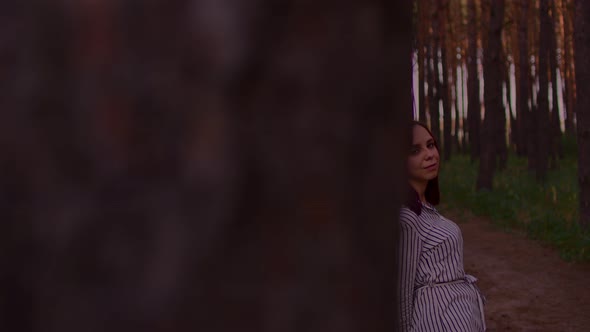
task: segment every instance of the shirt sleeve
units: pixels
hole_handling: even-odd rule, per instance
[[[399,263],[400,290],[399,294],[400,298],[400,309],[401,331],[410,331],[412,326],[412,321],[414,306],[414,290],[417,268],[420,256],[422,245],[422,241],[416,228],[418,221],[416,215],[412,212],[402,209],[400,216],[400,256]]]

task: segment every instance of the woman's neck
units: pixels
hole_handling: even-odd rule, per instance
[[[418,195],[421,202],[426,202],[425,193],[427,185],[427,182],[423,183],[419,183],[411,181],[410,182],[410,186],[415,190]]]

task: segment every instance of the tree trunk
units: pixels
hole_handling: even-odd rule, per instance
[[[351,1],[334,8],[333,2],[262,1],[256,6],[230,1],[77,1],[55,2],[32,0],[3,12],[3,25],[18,36],[3,41],[0,137],[0,258],[2,262],[0,312],[0,331],[62,332],[85,331],[392,331],[396,329],[397,221],[404,178],[411,79],[411,38],[404,28],[411,26],[409,2]]]
[[[513,67],[507,66],[507,75],[511,85],[510,96],[510,110],[509,118],[510,124],[508,128],[509,130],[509,140],[508,146],[516,152],[517,152],[518,137],[517,120],[520,89],[519,84],[520,76],[519,67],[520,69],[519,40],[518,40],[519,24],[515,22],[520,18],[520,1],[513,1],[506,4],[507,8],[506,9],[515,20],[509,26],[509,30],[507,33],[509,40],[510,53]],[[515,80],[512,82],[512,75],[514,75]],[[512,99],[516,102],[512,105]]]
[[[550,28],[549,38],[550,46],[548,50],[549,58],[549,69],[552,89],[552,103],[550,113],[550,129],[551,135],[549,136],[551,149],[550,151],[550,163],[553,168],[557,167],[557,160],[563,156],[563,150],[561,147],[561,135],[559,110],[558,101],[558,78],[557,49],[557,39],[555,27],[556,14],[555,0],[551,0],[550,8],[553,15],[549,20]]]
[[[575,30],[574,34],[575,42],[575,54],[577,93],[576,111],[577,125],[578,163],[579,197],[579,222],[581,226],[587,230],[590,228],[590,152],[590,110],[590,86],[588,83],[590,79],[590,43],[590,2],[586,1],[576,1]]]
[[[521,9],[520,1],[515,1],[512,5],[512,14],[517,21],[513,26],[514,27],[510,39],[512,43],[511,45],[512,51],[512,58],[514,62],[514,99],[513,112],[514,120],[509,123],[511,123],[510,128],[512,140],[512,145],[517,156],[520,156],[519,145],[520,145],[518,128],[521,117],[519,108],[521,95],[520,86],[520,82],[521,78],[520,69],[522,65],[520,58],[520,43],[519,39],[520,29],[520,25]]]
[[[480,162],[476,187],[478,190],[485,189],[491,190],[493,187],[493,179],[496,168],[498,149],[498,127],[501,120],[501,112],[504,112],[502,93],[502,74],[504,66],[502,56],[502,45],[501,41],[504,13],[504,0],[498,0],[491,3],[489,31],[486,51],[484,55],[484,77],[485,81],[484,90],[485,114],[483,126],[480,158]]]
[[[576,81],[576,72],[574,69],[574,56],[573,47],[574,41],[572,37],[575,33],[573,28],[574,12],[572,2],[574,0],[564,0],[563,3],[565,39],[564,44],[565,54],[564,58],[565,64],[565,88],[566,92],[565,97],[566,112],[565,123],[565,133],[571,136],[576,136],[576,129],[574,124],[576,99],[575,101],[576,89],[575,83]]]
[[[512,112],[509,112],[509,117],[511,125],[510,143],[514,146],[517,143],[514,141],[516,133],[513,131],[516,127],[517,120],[516,118]]]
[[[446,2],[445,13],[448,29],[447,47],[449,66],[449,78],[448,83],[450,87],[449,89],[450,107],[452,112],[451,119],[455,119],[452,125],[451,135],[452,139],[451,150],[460,153],[461,149],[459,138],[460,96],[460,91],[458,87],[460,80],[460,76],[457,72],[461,62],[460,53],[461,45],[457,40],[456,29],[456,25],[462,23],[462,19],[459,9],[457,16],[453,17],[452,14],[456,9],[452,7],[454,2]]]
[[[440,23],[440,48],[441,58],[442,76],[441,89],[440,93],[442,98],[443,106],[443,157],[446,161],[450,160],[452,145],[452,121],[451,116],[452,112],[448,86],[449,79],[447,57],[447,42],[446,37],[447,25],[445,12],[448,8],[443,2],[442,0],[438,0],[439,11],[443,11],[439,17]]]
[[[468,96],[468,129],[470,150],[471,160],[473,161],[479,157],[480,153],[480,131],[481,119],[480,90],[478,74],[477,37],[476,4],[475,0],[469,0],[468,5],[469,24],[468,25],[468,40],[469,44],[468,49],[468,80],[467,84]]]
[[[551,32],[551,26],[549,16],[548,0],[540,0],[539,19],[540,23],[539,38],[539,56],[538,67],[539,89],[537,100],[537,106],[535,115],[536,123],[535,143],[539,148],[535,149],[536,158],[534,158],[535,170],[535,174],[537,181],[544,181],[546,178],[548,166],[550,143],[551,130],[549,122],[549,107],[548,98],[549,84],[548,77],[549,65],[548,61],[549,55],[550,41],[549,36]]]
[[[514,115],[515,111],[512,105],[511,100],[513,96],[511,88],[512,88],[511,83],[510,75],[511,75],[510,69],[511,63],[508,61],[506,61],[505,72],[506,95],[507,103],[507,112],[509,116],[510,126],[507,126],[507,128],[510,128],[509,133],[509,137],[508,146],[512,146],[516,145],[515,136],[513,131],[515,119]]]
[[[452,86],[454,93],[454,98],[453,102],[455,107],[454,117],[455,121],[453,135],[453,142],[454,148],[457,153],[462,153],[462,148],[460,139],[462,106],[464,102],[462,98],[462,80],[463,74],[461,69],[464,58],[462,55],[463,49],[463,42],[458,38],[459,34],[457,32],[463,24],[463,17],[461,9],[461,4],[457,2],[449,2],[449,9],[446,11],[450,29],[449,44],[448,50],[450,50],[452,67],[450,69]]]
[[[428,84],[428,112],[429,126],[432,130],[434,120],[433,120],[435,112],[438,113],[438,101],[437,97],[438,91],[435,80],[435,71],[434,69],[436,62],[434,55],[434,48],[433,44],[434,42],[432,37],[430,36],[426,51],[426,72]],[[438,139],[440,137],[435,137]]]
[[[519,76],[518,85],[519,85],[517,109],[517,154],[522,157],[528,154],[527,134],[529,131],[529,116],[530,112],[528,104],[529,100],[530,85],[529,81],[530,75],[530,62],[528,54],[528,20],[529,0],[521,0],[521,12],[518,37],[519,43],[519,59],[520,65],[517,69],[519,72]]]
[[[460,123],[461,115],[460,100],[461,96],[459,87],[457,86],[458,82],[455,82],[453,87],[455,91],[455,120],[453,136],[453,143],[455,147],[455,151],[458,153],[462,153],[462,148],[460,140]]]
[[[461,73],[460,91],[461,90],[461,99],[463,107],[462,110],[462,134],[461,141],[462,153],[470,153],[467,150],[468,143],[467,139],[468,115],[466,104],[467,101],[465,92],[466,84],[465,77],[466,72],[462,62],[460,69]],[[466,52],[463,53],[466,54]]]
[[[533,3],[529,12],[529,20],[528,20],[530,27],[528,36],[529,40],[529,55],[531,59],[531,70],[529,73],[530,91],[530,112],[527,118],[526,132],[527,142],[528,169],[531,173],[536,174],[536,165],[538,156],[537,149],[541,147],[537,141],[537,133],[538,119],[536,115],[538,106],[538,81],[539,64],[537,51],[538,47],[538,40],[540,28],[538,23],[539,19],[539,14]]]
[[[509,68],[509,63],[507,60],[503,50],[500,51],[500,67],[501,71],[499,71],[500,81],[500,97],[502,100],[502,107],[500,112],[498,112],[495,125],[495,130],[494,134],[497,154],[498,158],[498,170],[501,171],[505,169],[507,165],[508,156],[507,143],[506,139],[507,135],[507,123],[506,112],[511,113],[510,106],[510,95],[509,91],[510,87],[509,72],[507,68]],[[504,103],[504,99],[502,95],[504,85],[506,89],[506,103]]]
[[[441,72],[440,71],[440,60],[439,53],[441,49],[440,36],[440,27],[439,8],[437,4],[437,0],[432,0],[431,12],[432,28],[432,50],[431,54],[433,62],[433,85],[435,92],[431,97],[430,122],[432,134],[440,141],[442,139],[440,125],[440,102],[442,94],[442,87],[440,79]]]
[[[423,21],[426,16],[424,6],[425,2],[417,2],[418,8],[418,12],[419,22],[417,22],[418,26],[418,81],[418,101],[419,107],[418,116],[418,120],[426,124],[426,108],[425,85],[425,68],[426,62],[425,60],[424,49],[426,42],[425,30]]]
[[[534,86],[531,84],[531,102],[531,109],[527,117],[527,123],[526,125],[527,135],[528,169],[531,173],[536,173],[536,158],[538,158],[537,149],[540,148],[537,141],[537,130],[538,122],[536,114],[537,114],[537,106],[533,99],[534,91],[533,92]],[[531,76],[531,83],[535,80]]]
[[[479,0],[480,8],[480,20],[478,25],[478,29],[479,37],[481,45],[480,45],[483,50],[487,49],[487,45],[488,41],[491,12],[491,7],[493,0]],[[485,104],[484,106],[484,114],[485,112]]]

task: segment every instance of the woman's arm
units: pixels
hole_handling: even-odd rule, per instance
[[[418,219],[414,213],[406,209],[402,209],[400,215],[400,222],[401,226],[400,233],[400,262],[399,266],[400,278],[400,314],[402,331],[408,331],[411,329],[414,304],[414,291],[416,272],[422,246],[422,241],[417,231]]]

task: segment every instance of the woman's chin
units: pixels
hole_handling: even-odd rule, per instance
[[[426,180],[429,181],[434,179],[438,176],[438,172],[435,172],[431,173],[426,176]]]

